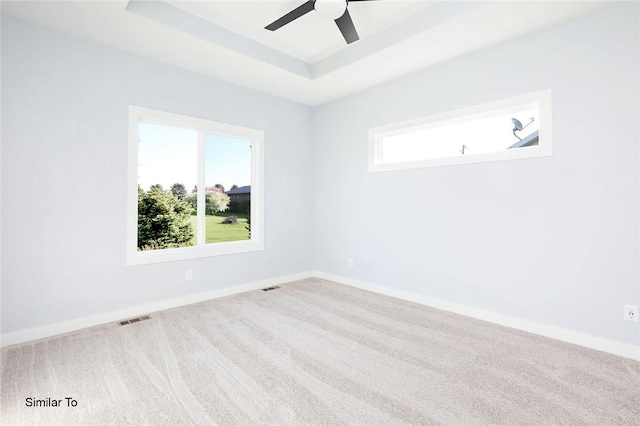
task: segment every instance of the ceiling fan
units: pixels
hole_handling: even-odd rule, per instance
[[[347,7],[349,2],[364,1],[374,1],[372,0],[308,0],[303,4],[265,27],[266,30],[274,31],[310,12],[314,10],[321,16],[335,21],[335,22],[348,45],[360,39],[357,33]]]

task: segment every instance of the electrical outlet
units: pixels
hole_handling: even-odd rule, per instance
[[[354,263],[353,258],[348,258],[347,262],[347,266],[349,267],[353,267],[354,265]]]
[[[190,281],[193,280],[193,270],[186,270],[186,281]]]
[[[636,306],[628,305],[624,305],[624,319],[627,321],[638,322],[638,307]]]

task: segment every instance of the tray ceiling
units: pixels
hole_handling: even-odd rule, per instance
[[[347,45],[333,22],[322,18],[313,11],[274,32],[266,31],[263,27],[298,6],[305,1],[249,1],[111,0],[107,1],[3,1],[1,5],[3,14],[190,70],[310,105],[318,105],[367,88],[380,83],[531,32],[605,6],[611,2],[541,1],[519,1],[385,0],[350,3],[349,10],[360,37],[360,41]]]

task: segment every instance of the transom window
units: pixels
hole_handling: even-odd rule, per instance
[[[264,133],[258,130],[139,107],[130,106],[129,174],[127,256],[127,264],[141,264],[237,253],[263,249],[263,198],[262,194]]]
[[[504,160],[545,156],[551,155],[551,91],[544,91],[409,121],[370,129],[369,138],[370,148],[369,171],[380,171]]]

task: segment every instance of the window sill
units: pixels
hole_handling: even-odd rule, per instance
[[[189,247],[148,251],[133,251],[128,253],[127,258],[127,266],[141,265],[192,259],[216,256],[228,255],[258,251],[264,250],[264,245],[262,241],[252,241],[238,241],[224,242],[200,246]]]

